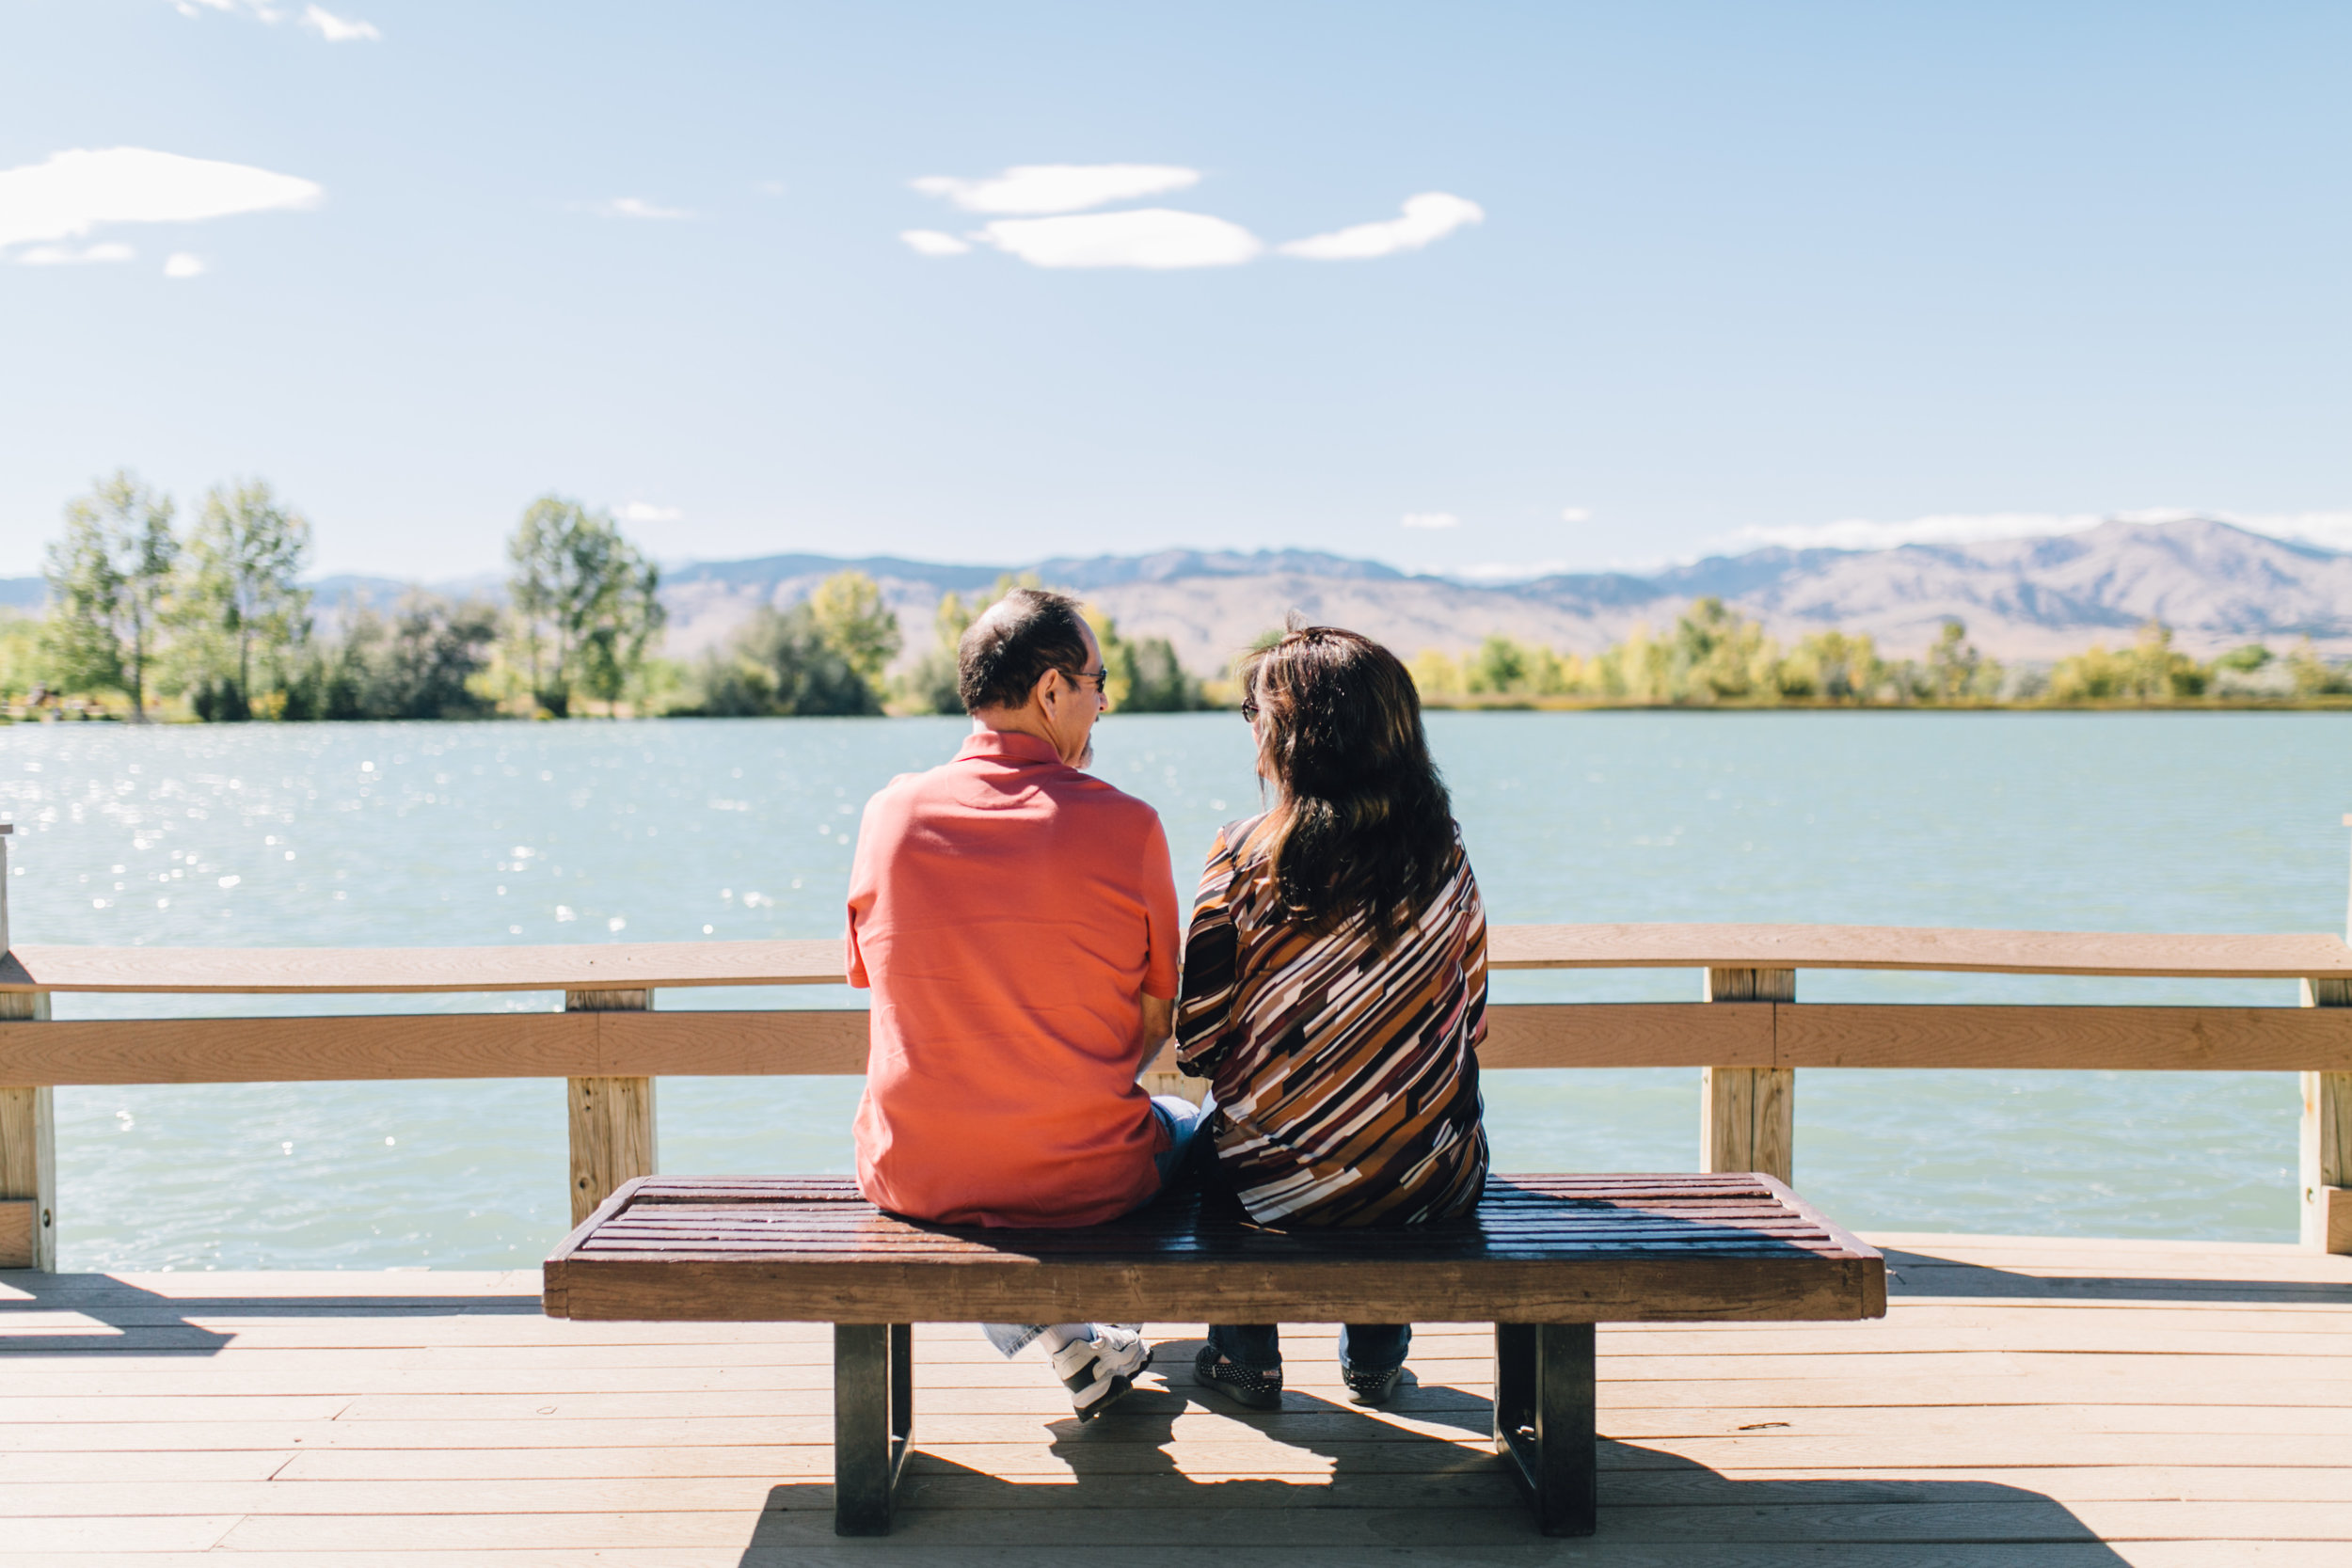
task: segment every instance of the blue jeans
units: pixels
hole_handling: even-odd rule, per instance
[[[1382,1372],[1404,1364],[1412,1337],[1410,1324],[1372,1325],[1343,1324],[1339,1340],[1339,1359],[1343,1370]],[[1211,1325],[1207,1340],[1224,1358],[1240,1367],[1262,1371],[1278,1370],[1281,1363],[1278,1327],[1269,1325]]]
[[[1164,1095],[1152,1098],[1152,1109],[1169,1133],[1169,1147],[1153,1157],[1163,1191],[1174,1184],[1198,1147],[1199,1138],[1206,1127],[1210,1112],[1214,1109],[1214,1097],[1205,1097],[1203,1104],[1197,1106],[1180,1097]]]
[[[1152,1096],[1151,1108],[1169,1135],[1169,1147],[1153,1156],[1161,1192],[1176,1183],[1199,1146],[1200,1135],[1207,1124],[1208,1105],[1198,1107],[1178,1096]],[[994,1346],[1009,1358],[1041,1336],[1045,1325],[1025,1324],[983,1324],[983,1331]]]

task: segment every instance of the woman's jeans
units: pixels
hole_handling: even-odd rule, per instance
[[[1339,1342],[1339,1359],[1343,1370],[1381,1373],[1405,1363],[1411,1338],[1410,1324],[1368,1325],[1349,1324],[1342,1327]],[[1230,1362],[1251,1370],[1271,1371],[1281,1365],[1278,1328],[1274,1325],[1212,1325],[1208,1331],[1208,1343]]]
[[[1177,1096],[1153,1096],[1151,1107],[1169,1133],[1169,1147],[1153,1156],[1162,1191],[1174,1184],[1183,1174],[1207,1122],[1207,1113],[1213,1104],[1198,1106]],[[1045,1325],[1008,1324],[982,1324],[983,1332],[1005,1356],[1013,1356],[1040,1337]]]

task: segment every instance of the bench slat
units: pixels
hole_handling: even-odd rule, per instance
[[[1502,1321],[1529,1323],[1858,1319],[1884,1312],[1883,1259],[1778,1183],[1754,1175],[1508,1176],[1491,1180],[1476,1214],[1450,1225],[1406,1229],[1267,1229],[1251,1226],[1228,1200],[1177,1196],[1106,1226],[1070,1230],[950,1227],[906,1221],[865,1203],[847,1178],[645,1178],[623,1187],[547,1263],[547,1311],[572,1318],[891,1323],[916,1321]]]

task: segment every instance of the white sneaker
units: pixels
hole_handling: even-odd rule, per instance
[[[1151,1365],[1152,1350],[1137,1332],[1120,1325],[1095,1325],[1094,1338],[1071,1341],[1051,1355],[1053,1369],[1070,1391],[1075,1412],[1081,1421],[1093,1419],[1131,1389],[1133,1378]]]

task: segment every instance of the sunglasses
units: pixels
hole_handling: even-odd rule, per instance
[[[1245,699],[1240,705],[1240,713],[1247,722],[1254,723],[1261,710],[1254,699]]]
[[[1063,673],[1076,683],[1091,682],[1096,694],[1106,692],[1107,669],[1105,665],[1093,670],[1081,670]]]

